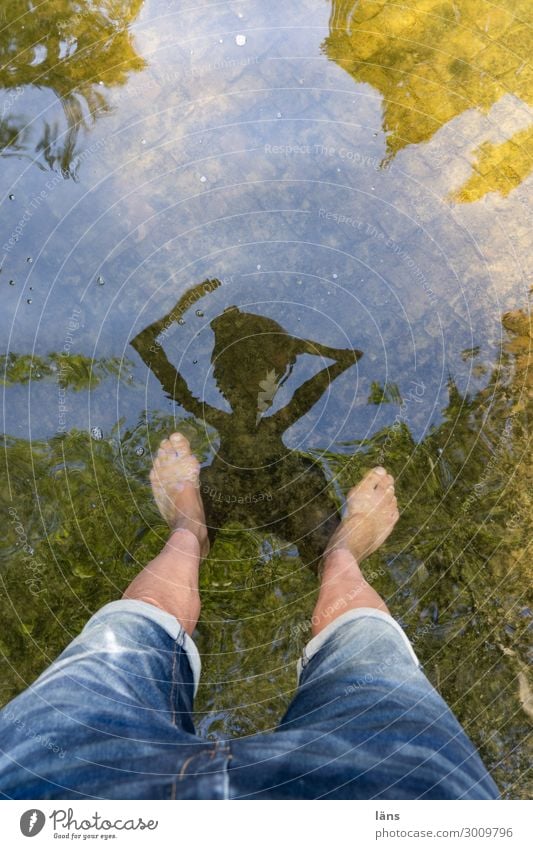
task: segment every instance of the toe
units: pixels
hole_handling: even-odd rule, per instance
[[[386,489],[392,485],[394,481],[393,477],[382,467],[378,466],[370,471],[367,476],[373,482],[373,488],[382,487],[380,488]]]
[[[386,488],[392,482],[392,478],[383,467],[378,466],[370,470],[361,483],[365,483],[373,488],[379,487]]]
[[[393,477],[379,467],[368,472],[358,485],[350,489],[347,494],[346,509],[347,515],[363,510],[376,509],[380,503],[386,508],[397,508]]]
[[[374,490],[379,489],[386,491],[389,486],[393,486],[394,480],[386,471],[383,467],[376,467],[368,472],[359,484],[350,490],[347,497],[349,501],[357,496],[365,495],[367,496],[372,494]]]
[[[178,447],[176,446],[190,448],[190,444],[188,440],[184,435],[179,432],[175,432],[170,436],[170,440],[173,446]]]
[[[386,484],[392,480],[392,477],[387,471],[384,467],[378,466],[370,470],[367,475],[368,477],[372,477],[376,480],[379,480],[381,483]]]

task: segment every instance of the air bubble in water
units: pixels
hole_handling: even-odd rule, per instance
[[[15,195],[12,193],[9,194],[9,198],[12,202],[15,198]]]
[[[9,280],[9,286],[13,286],[15,285],[15,281],[13,279]]]
[[[26,260],[29,264],[33,263],[33,260],[31,256],[28,256]]]
[[[207,181],[207,177],[204,175],[203,174],[200,178],[200,182],[205,183]]]
[[[257,270],[260,270],[261,268],[261,264],[257,264],[257,267],[256,265]]]
[[[101,441],[103,438],[103,432],[102,428],[98,426],[95,426],[91,428],[90,433],[91,437],[96,441]]]
[[[98,276],[96,281],[97,285],[101,286],[105,285],[105,281],[102,275],[98,275]]]
[[[30,298],[28,298],[27,301],[28,304],[31,304],[32,303],[32,299]]]
[[[145,452],[145,450],[142,446],[138,446],[135,450],[136,455],[139,456],[143,456]]]
[[[236,41],[237,46],[244,46],[246,43],[246,36],[242,34],[238,34],[235,38],[235,43]]]
[[[204,317],[204,314],[202,310],[198,309],[195,314],[196,314],[197,317]]]
[[[179,318],[177,323],[180,325],[185,325],[186,322],[185,321],[183,318]]]
[[[335,273],[333,273],[332,277],[334,278],[332,279],[337,279],[338,275]]]

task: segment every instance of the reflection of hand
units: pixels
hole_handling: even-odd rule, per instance
[[[221,281],[217,279],[208,279],[187,290],[182,294],[173,308],[164,316],[159,320],[154,322],[139,333],[131,343],[136,350],[143,356],[142,351],[144,349],[154,353],[152,349],[155,345],[154,344],[159,335],[169,329],[173,323],[180,320],[186,312],[198,302],[204,296],[214,291],[221,285]]]
[[[221,285],[221,281],[217,279],[208,279],[187,290],[178,300],[174,308],[169,315],[176,314],[173,320],[176,320],[192,307],[196,302],[206,295],[216,290]]]
[[[337,361],[343,364],[350,365],[355,363],[363,356],[363,352],[357,349],[339,349],[336,357]]]

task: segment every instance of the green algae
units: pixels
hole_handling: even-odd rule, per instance
[[[37,355],[17,354],[12,352],[7,355],[0,356],[0,383],[6,386],[21,384],[50,379],[59,383],[64,387],[78,392],[98,386],[108,376],[120,376],[124,381],[130,377],[127,360],[118,358],[102,358],[95,360],[81,354],[72,354],[52,353],[45,357]]]

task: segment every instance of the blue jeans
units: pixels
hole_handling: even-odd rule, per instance
[[[308,644],[299,665],[299,689],[276,731],[237,739],[207,741],[196,737],[192,718],[193,700],[200,673],[200,658],[193,642],[174,617],[144,602],[123,600],[106,605],[92,617],[82,632],[28,690],[20,694],[0,712],[0,797],[24,799],[51,798],[228,799],[309,798],[346,799],[495,799],[499,793],[473,746],[453,714],[423,674],[405,633],[391,617],[377,610],[361,609],[341,615]]]

